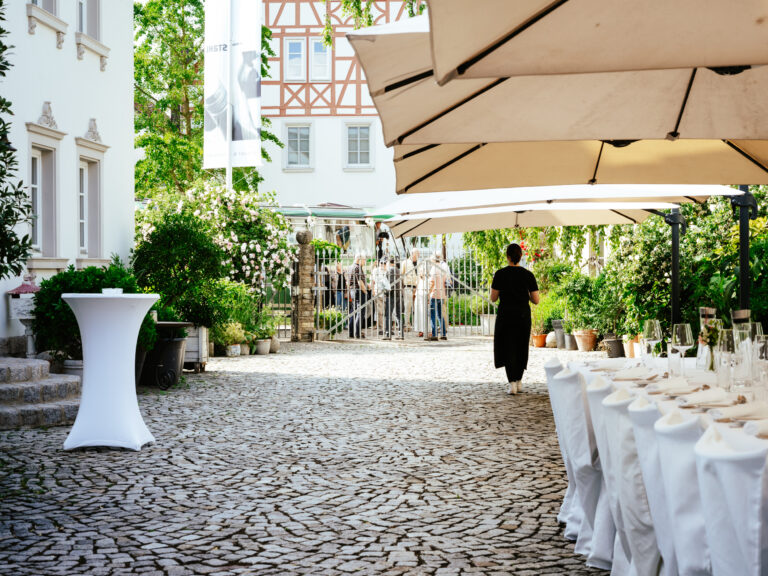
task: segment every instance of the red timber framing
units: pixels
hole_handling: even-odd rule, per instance
[[[346,33],[354,29],[354,19],[343,14],[340,2],[311,0],[264,0],[265,23],[272,31],[272,44],[277,56],[269,58],[271,78],[262,81],[262,114],[268,117],[337,116],[376,116],[376,111],[370,99],[362,70],[345,38]],[[320,38],[327,17],[334,26],[334,44],[331,54],[330,81],[310,81],[310,63],[311,39]],[[304,39],[304,73],[302,81],[286,81],[284,58],[287,39]],[[373,3],[374,24],[388,23],[407,16],[404,2],[392,0],[378,0]]]

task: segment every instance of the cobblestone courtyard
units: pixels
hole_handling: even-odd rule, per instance
[[[323,343],[285,346],[279,355],[211,361],[208,374],[187,376],[187,384],[167,393],[150,392],[140,396],[141,409],[158,442],[137,453],[115,450],[61,451],[68,428],[0,432],[0,573],[5,575],[192,574],[601,574],[585,568],[555,518],[566,485],[541,367],[549,352],[533,351],[523,395],[506,396],[502,372],[492,369],[490,340],[469,339],[435,343]]]

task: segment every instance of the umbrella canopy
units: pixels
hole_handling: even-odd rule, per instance
[[[432,43],[437,81],[441,83],[456,77],[499,77],[519,75],[708,67],[728,67],[768,64],[768,5],[762,0],[616,0],[609,2],[599,0],[487,0],[480,5],[462,0],[430,0],[428,13],[433,27]]]
[[[667,185],[663,186],[645,185],[575,185],[571,186],[551,186],[505,189],[479,190],[470,195],[466,195],[449,192],[422,194],[408,194],[400,196],[393,202],[369,211],[369,215],[376,218],[399,217],[429,212],[442,212],[480,208],[486,208],[535,203],[545,203],[552,207],[575,202],[594,203],[618,202],[651,203],[665,202],[677,204],[692,202],[702,203],[711,196],[735,196],[743,193],[735,188],[716,185],[691,186],[687,185]]]
[[[623,202],[603,202],[587,203],[582,202],[551,205],[544,203],[523,204],[511,206],[488,207],[465,210],[454,210],[430,212],[397,217],[386,222],[395,237],[419,236],[505,228],[615,224],[633,224],[642,222],[652,213],[648,211],[677,208],[675,204],[659,202],[653,203]]]
[[[434,192],[529,186],[581,184],[621,184],[625,183],[658,184],[674,183],[697,184],[748,182],[755,184],[768,184],[768,141],[674,140],[644,140],[624,145],[599,141],[484,143],[395,147],[396,190],[398,194],[418,192]]]
[[[746,70],[736,75],[722,75],[707,69],[648,70],[644,71],[460,80],[439,87],[432,74],[428,19],[424,16],[349,33],[348,37],[364,69],[372,97],[381,118],[386,145],[439,143],[662,139],[666,138],[752,140],[768,138],[768,67]]]

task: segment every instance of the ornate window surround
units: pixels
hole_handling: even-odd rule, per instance
[[[51,29],[56,33],[57,42],[57,48],[61,49],[63,45],[65,36],[68,26],[69,25],[54,14],[38,6],[28,2],[26,6],[26,11],[28,19],[28,34],[35,35],[37,24],[41,24]]]

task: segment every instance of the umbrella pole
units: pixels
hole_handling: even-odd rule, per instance
[[[739,257],[740,279],[740,296],[739,303],[741,309],[750,309],[750,303],[751,273],[749,258],[749,220],[757,218],[757,205],[755,197],[750,193],[747,185],[740,185],[739,188],[744,194],[738,196],[732,197],[731,202],[733,207],[739,207]]]
[[[681,223],[683,226],[683,233],[685,228],[685,221],[678,208],[674,208],[669,214],[665,216],[665,222],[671,226],[672,245],[671,264],[671,314],[672,324],[680,323],[681,319],[680,302],[680,243]]]

